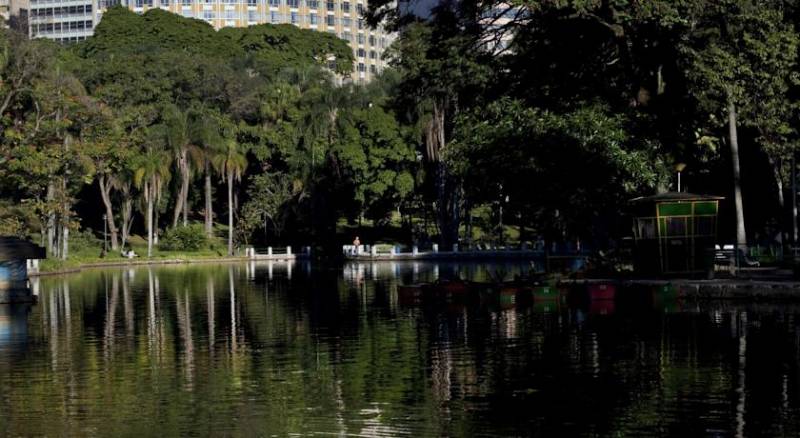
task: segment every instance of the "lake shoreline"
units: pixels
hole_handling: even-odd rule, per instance
[[[132,260],[101,262],[90,262],[81,264],[77,266],[60,269],[27,273],[29,277],[37,277],[63,275],[78,273],[86,269],[114,267],[144,266],[155,265],[197,264],[208,263],[220,263],[243,262],[250,261],[250,258],[242,256],[231,256],[230,257],[198,258],[151,259]]]

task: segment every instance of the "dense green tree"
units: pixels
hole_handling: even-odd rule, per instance
[[[728,129],[727,143],[730,149],[733,170],[734,200],[736,215],[736,239],[738,245],[745,246],[747,242],[741,184],[739,125],[751,126],[758,130],[759,138],[773,165],[779,200],[783,205],[783,194],[780,164],[795,148],[792,120],[796,114],[796,103],[786,101],[786,97],[797,73],[796,67],[798,39],[792,25],[786,22],[781,9],[783,2],[760,2],[724,0],[710,3],[691,17],[692,25],[681,47],[686,59],[687,72],[700,105],[711,116],[711,124],[725,119]]]

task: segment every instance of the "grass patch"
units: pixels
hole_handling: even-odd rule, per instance
[[[136,235],[130,237],[128,247],[136,253],[137,257],[133,259],[127,259],[118,251],[110,251],[103,256],[103,240],[93,241],[84,238],[79,244],[70,248],[68,260],[50,258],[40,261],[40,272],[49,272],[76,269],[86,265],[108,263],[149,260],[153,261],[178,259],[185,260],[192,260],[213,259],[226,257],[227,251],[226,245],[219,239],[215,237],[210,240],[205,247],[193,251],[181,250],[160,250],[156,244],[153,248],[152,257],[147,258],[147,242],[143,237]]]

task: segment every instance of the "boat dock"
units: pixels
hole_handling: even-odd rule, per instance
[[[311,254],[311,247],[307,246],[303,247],[301,253],[293,253],[291,245],[284,248],[276,248],[270,247],[259,249],[252,247],[245,248],[245,257],[252,260],[279,261],[284,261],[306,259],[310,258]]]

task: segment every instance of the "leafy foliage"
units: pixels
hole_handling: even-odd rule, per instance
[[[190,224],[190,225],[172,228],[166,231],[159,241],[159,248],[163,250],[174,251],[197,251],[205,249],[209,246],[209,242],[202,224]]]

